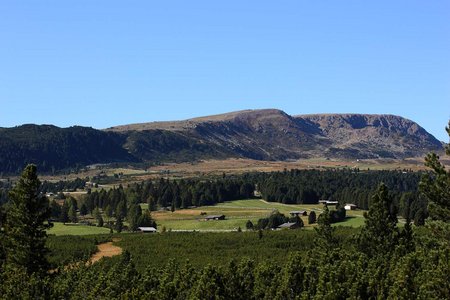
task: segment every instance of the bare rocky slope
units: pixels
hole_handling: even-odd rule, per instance
[[[294,117],[298,120],[306,121],[314,125],[320,133],[319,134],[329,140],[332,144],[329,149],[326,149],[326,155],[341,157],[375,158],[382,157],[399,158],[421,156],[431,151],[442,151],[443,144],[415,122],[398,116],[390,115],[348,114],[318,114],[316,115],[302,115]]]
[[[274,109],[248,110],[218,115],[171,122],[156,122],[119,126],[102,130],[83,127],[60,128],[47,125],[25,125],[12,128],[0,128],[0,172],[13,173],[20,171],[26,163],[35,163],[43,172],[81,167],[85,165],[97,163],[131,163],[168,161],[181,162],[213,158],[218,159],[234,157],[250,158],[260,160],[283,160],[318,157],[350,159],[379,158],[401,158],[422,156],[430,151],[441,152],[444,145],[414,122],[398,116],[388,115],[342,114],[324,114],[291,116],[282,111]]]
[[[133,135],[139,132],[141,137],[152,136],[157,132],[165,132],[175,139],[185,141],[191,147],[203,148],[213,156],[234,156],[265,160],[280,160],[313,157],[348,158],[400,158],[422,156],[430,151],[442,151],[443,144],[413,121],[398,116],[388,115],[346,114],[324,114],[291,116],[279,110],[273,109],[248,110],[218,115],[171,122],[154,122],[113,127],[107,130]],[[151,151],[152,147],[137,150],[143,139],[128,139],[127,148],[132,152],[143,150]]]

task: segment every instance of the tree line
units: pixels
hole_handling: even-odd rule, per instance
[[[55,193],[66,191],[75,191],[78,189],[84,189],[86,185],[87,180],[85,179],[77,178],[73,180],[62,180],[55,182],[46,181],[42,182],[40,189],[41,192],[46,193],[50,192]]]

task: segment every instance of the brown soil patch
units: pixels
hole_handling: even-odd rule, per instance
[[[104,257],[112,257],[121,254],[123,250],[120,247],[113,245],[113,242],[108,242],[97,245],[98,249],[98,251],[91,256],[90,263],[94,263],[98,261]],[[114,242],[118,241],[118,239],[113,239]]]

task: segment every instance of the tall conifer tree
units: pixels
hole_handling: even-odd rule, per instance
[[[428,174],[423,177],[420,183],[420,191],[429,201],[428,209],[430,218],[433,220],[438,220],[446,222],[450,222],[450,171],[446,170],[444,165],[439,160],[439,156],[434,153],[429,153],[425,159],[425,165],[433,170],[432,177]],[[446,154],[450,156],[450,145],[446,145]],[[450,138],[450,121],[446,130]]]
[[[6,263],[10,266],[24,268],[28,274],[46,272],[48,268],[48,263],[46,257],[48,250],[45,244],[47,236],[46,230],[53,226],[47,221],[51,216],[51,212],[48,199],[43,195],[39,193],[40,182],[37,177],[37,169],[35,165],[28,165],[23,172],[17,184],[10,192],[10,203],[8,207],[6,219],[4,226],[6,238]]]
[[[380,184],[376,193],[373,197],[371,206],[368,213],[364,213],[365,221],[365,226],[363,227],[358,240],[360,250],[370,256],[383,255],[392,251],[393,251],[398,241],[397,217],[392,205],[393,205],[391,197],[389,195],[387,187],[383,183]]]

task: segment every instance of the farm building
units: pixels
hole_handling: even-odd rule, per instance
[[[157,229],[153,227],[138,227],[139,230],[143,233],[156,233],[157,231]]]
[[[355,210],[357,209],[357,205],[353,204],[347,204],[344,206],[345,210]]]
[[[278,229],[295,229],[300,228],[300,224],[293,222],[286,222],[288,223],[284,223],[278,226]]]
[[[299,211],[292,211],[291,210],[290,215],[294,217],[295,216],[307,216],[307,211],[303,210]]]
[[[225,220],[225,215],[208,215],[210,216],[206,216],[205,219],[206,221],[213,220]]]

